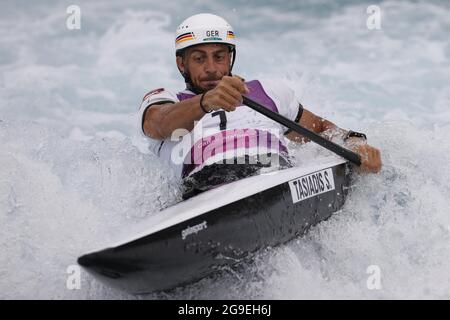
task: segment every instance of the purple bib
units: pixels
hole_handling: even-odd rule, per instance
[[[246,95],[251,99],[259,103],[265,107],[273,111],[279,113],[275,103],[265,91],[261,84],[258,80],[253,80],[245,83],[249,89],[250,93]],[[191,164],[184,164],[182,176],[185,177],[199,165],[199,163],[197,163],[191,159]],[[181,101],[192,98],[196,94],[190,93],[181,92],[177,94],[178,99]],[[279,144],[279,149],[282,154],[287,154],[287,150],[285,146],[277,139],[276,140]],[[203,143],[212,137],[205,137],[201,142]],[[259,136],[259,130],[250,130],[253,131]],[[221,133],[222,135],[227,134],[227,131],[222,131]],[[270,148],[270,140],[268,145]],[[192,154],[192,149],[191,152],[191,157],[193,157]],[[240,107],[246,107],[241,105]],[[223,149],[226,150],[225,146]]]

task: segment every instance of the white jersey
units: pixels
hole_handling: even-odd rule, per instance
[[[253,156],[264,154],[277,154],[287,157],[287,150],[284,134],[287,128],[244,105],[238,106],[234,112],[227,112],[220,110],[207,114],[195,124],[194,129],[190,132],[184,129],[174,131],[171,138],[162,141],[148,138],[142,130],[143,116],[147,108],[154,104],[168,102],[175,103],[196,96],[193,92],[186,90],[176,94],[168,90],[161,88],[149,92],[144,98],[139,111],[140,131],[147,139],[149,148],[163,160],[169,163],[179,176],[185,177],[200,170],[207,165],[246,155]],[[248,97],[260,103],[273,111],[277,112],[291,120],[295,119],[301,107],[293,90],[279,83],[263,82],[255,80],[245,83],[250,91]]]

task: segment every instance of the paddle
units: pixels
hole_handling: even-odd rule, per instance
[[[312,131],[309,130],[301,126],[297,123],[286,118],[278,113],[274,112],[255,101],[243,95],[243,103],[247,106],[256,111],[281,124],[298,133],[308,138],[312,141],[333,152],[341,156],[350,161],[358,166],[362,165],[361,164],[361,159],[358,154],[343,147],[326,139]]]

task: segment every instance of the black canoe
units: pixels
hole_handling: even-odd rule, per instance
[[[170,289],[196,281],[212,273],[222,266],[234,263],[263,248],[279,245],[305,233],[310,227],[328,218],[343,206],[350,185],[351,173],[349,162],[336,160],[331,162],[307,167],[296,167],[246,178],[205,192],[152,215],[142,221],[139,225],[139,230],[132,234],[131,238],[102,250],[84,255],[78,259],[78,263],[94,276],[112,286],[134,294],[139,294]]]

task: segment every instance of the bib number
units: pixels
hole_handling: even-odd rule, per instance
[[[217,111],[211,114],[212,117],[219,116],[220,120],[220,130],[226,130],[226,126],[227,122],[226,112],[222,110],[218,111]]]

